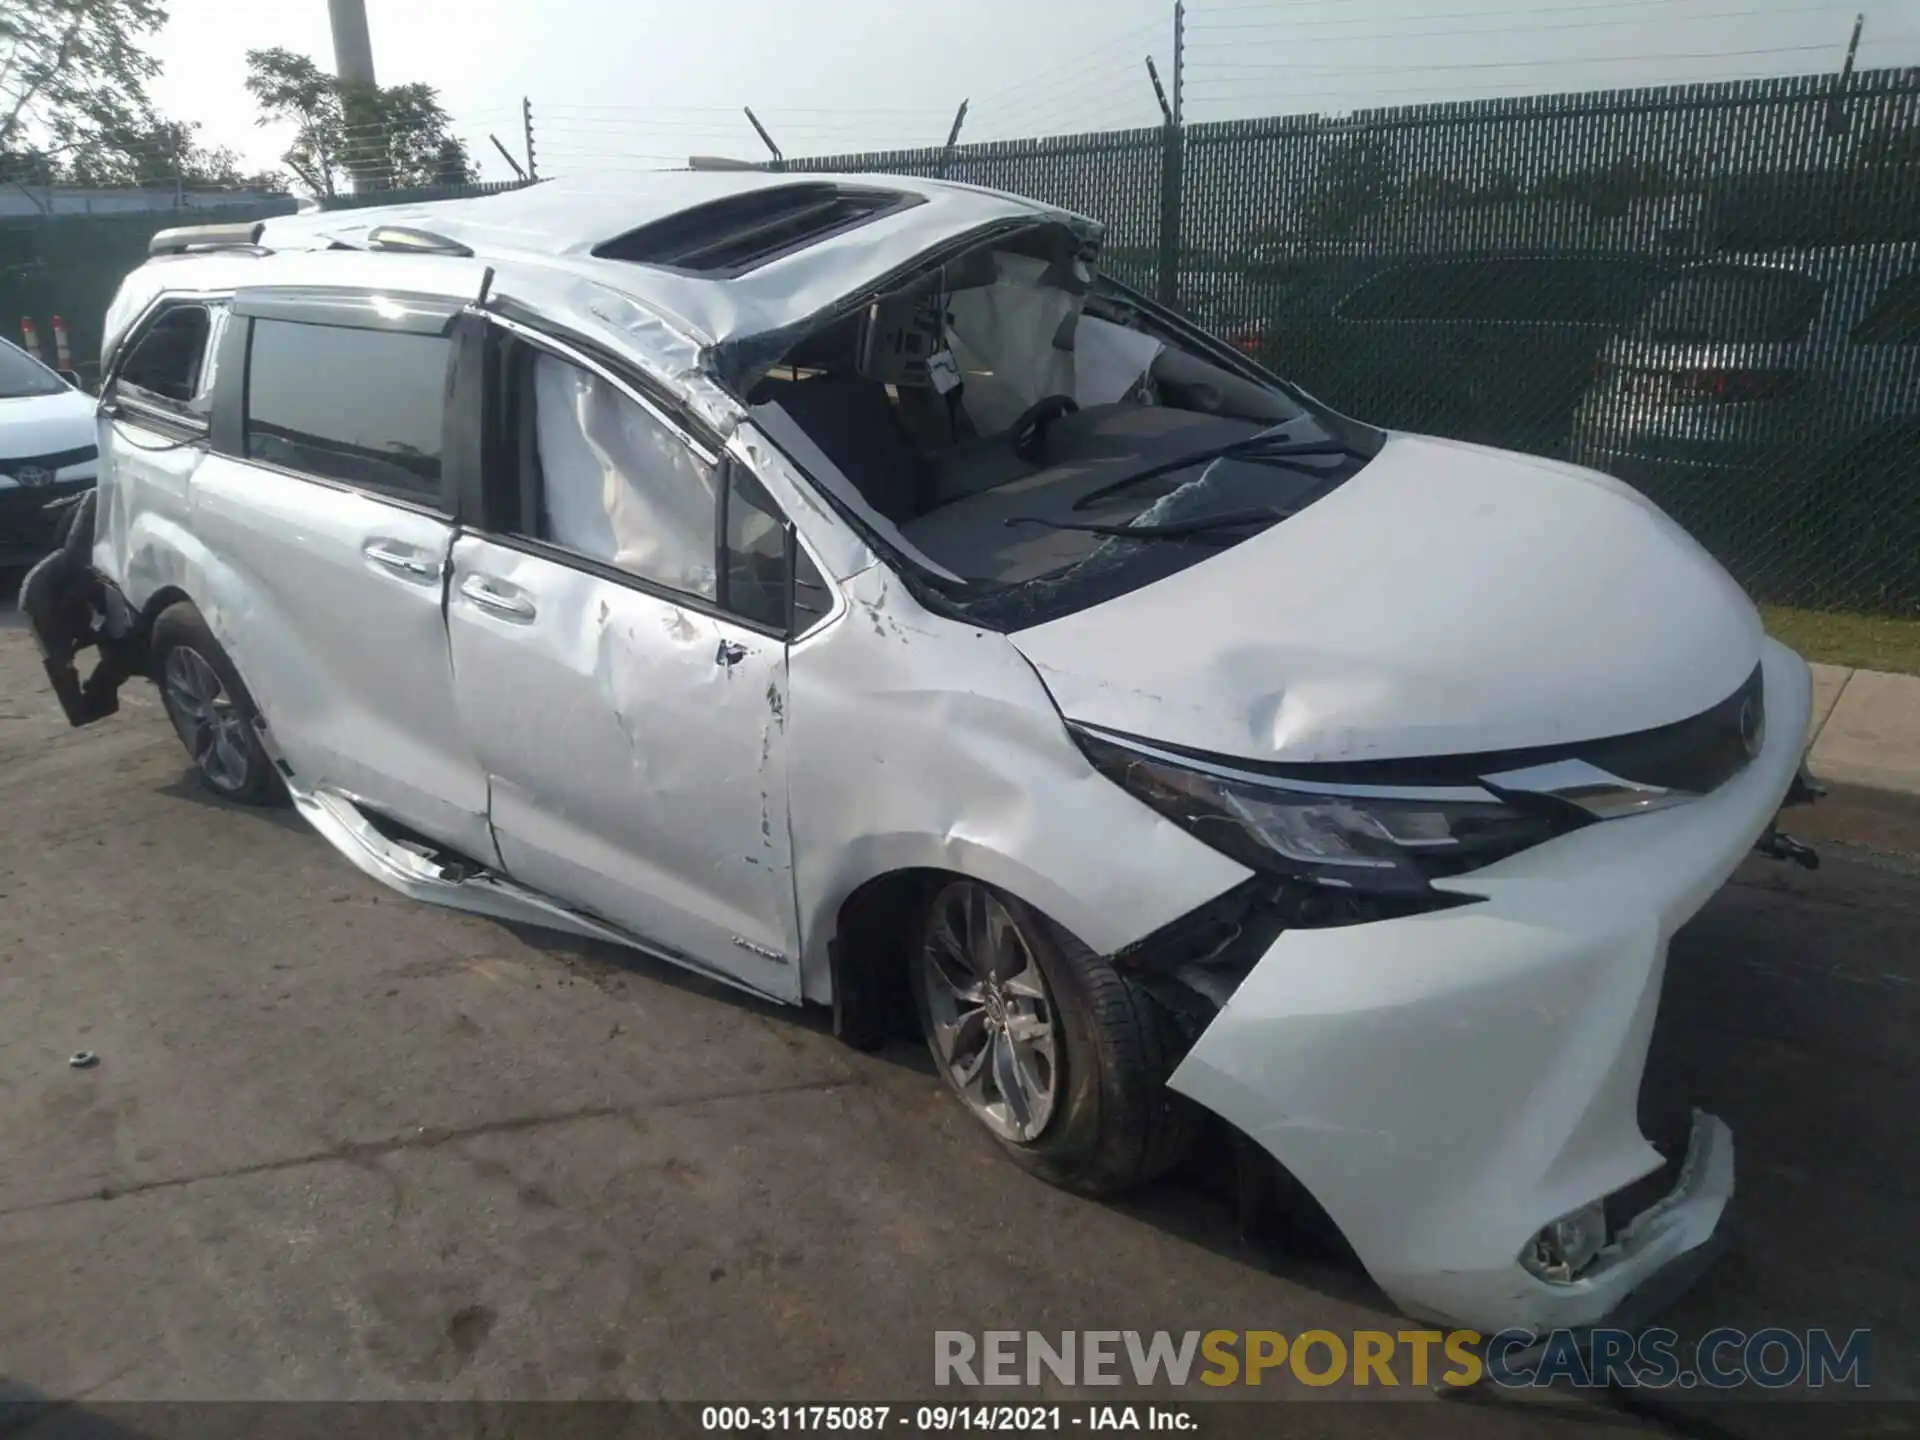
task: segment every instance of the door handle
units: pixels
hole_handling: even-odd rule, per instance
[[[374,539],[363,546],[363,554],[369,560],[390,570],[416,577],[435,579],[441,574],[441,564],[420,558],[420,554],[389,541]]]
[[[744,644],[723,639],[719,643],[715,658],[715,663],[725,668],[730,668],[745,658],[748,652]]]
[[[537,611],[533,601],[523,593],[496,587],[505,582],[496,582],[483,575],[471,574],[461,583],[460,593],[476,605],[491,612],[523,621],[535,618]]]

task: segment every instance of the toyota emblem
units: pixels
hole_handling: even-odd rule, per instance
[[[51,484],[54,478],[54,472],[46,468],[34,466],[21,466],[12,473],[18,484],[24,487],[37,487]]]

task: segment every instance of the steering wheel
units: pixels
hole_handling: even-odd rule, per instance
[[[1010,428],[1013,449],[1020,458],[1033,462],[1040,461],[1047,427],[1062,416],[1076,412],[1080,407],[1075,399],[1065,394],[1053,394],[1036,401],[1017,417]]]

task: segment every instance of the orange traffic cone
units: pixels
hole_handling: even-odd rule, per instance
[[[36,360],[43,360],[38,333],[31,317],[21,317],[21,330],[23,337],[23,348]]]

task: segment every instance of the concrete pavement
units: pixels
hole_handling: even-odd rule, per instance
[[[1920,805],[1920,677],[1816,664],[1813,668],[1815,685],[1814,742],[1810,760],[1815,776],[1827,782],[1910,798]]]

